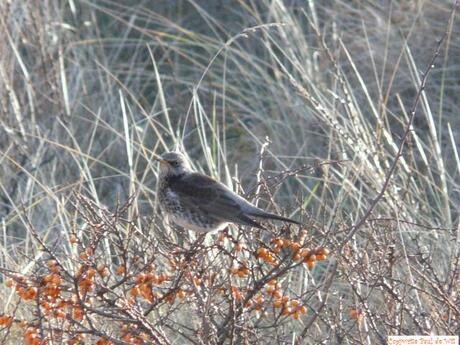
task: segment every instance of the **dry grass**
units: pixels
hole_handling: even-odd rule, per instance
[[[446,1],[388,1],[385,5],[343,1],[247,1],[211,3],[187,1],[162,2],[54,1],[0,3],[0,264],[3,281],[10,277],[15,289],[2,285],[0,339],[6,344],[48,337],[49,343],[93,343],[104,338],[115,343],[279,343],[384,344],[388,334],[459,334],[459,145],[460,119],[457,115],[460,47],[458,19],[448,21],[453,5]],[[272,224],[268,234],[234,226],[224,235],[208,235],[202,244],[194,235],[173,230],[157,215],[155,200],[156,168],[151,156],[176,148],[186,149],[196,169],[213,175],[259,205],[304,221],[302,229]],[[423,92],[420,83],[444,31],[446,35]],[[331,256],[319,261],[306,259],[328,247]],[[417,94],[419,102],[412,126],[408,127]],[[54,306],[42,305],[45,298],[58,298]],[[154,280],[143,281],[139,274],[155,274]]]

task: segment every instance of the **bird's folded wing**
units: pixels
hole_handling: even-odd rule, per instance
[[[170,186],[173,192],[177,194],[182,202],[186,205],[191,208],[199,209],[207,213],[211,216],[215,216],[227,221],[241,223],[244,216],[240,205],[237,198],[234,196],[232,191],[220,183],[207,176],[196,173],[193,173],[173,181]]]

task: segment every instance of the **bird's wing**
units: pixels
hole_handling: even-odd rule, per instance
[[[247,201],[235,194],[228,188],[219,182],[205,175],[197,173],[192,173],[171,181],[170,187],[173,192],[177,194],[182,202],[189,207],[199,209],[210,215],[225,221],[260,227],[260,224],[254,221],[244,214],[242,207]]]

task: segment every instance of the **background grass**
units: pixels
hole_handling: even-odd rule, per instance
[[[396,0],[376,3],[361,1],[50,1],[0,3],[0,205],[0,267],[28,274],[43,254],[27,230],[28,221],[64,257],[72,251],[69,241],[71,232],[85,233],[85,223],[69,203],[78,192],[109,209],[135,195],[132,213],[150,217],[155,211],[156,168],[152,156],[176,148],[186,150],[196,169],[216,177],[264,207],[313,224],[310,236],[332,249],[341,247],[347,229],[364,215],[375,195],[379,192],[400,143],[420,81],[421,73],[429,62],[440,37],[447,30],[448,34],[422,96],[407,146],[387,190],[368,221],[345,246],[347,250],[311,272],[312,283],[306,285],[295,279],[286,280],[286,289],[302,291],[323,286],[333,261],[338,264],[338,272],[324,296],[320,290],[309,302],[316,328],[309,335],[309,344],[322,341],[372,344],[389,334],[446,333],[458,334],[458,301],[459,271],[459,129],[460,46],[458,18],[447,24],[453,5],[450,1]],[[282,344],[300,333],[307,322],[288,327],[276,340]],[[0,302],[6,314],[11,309],[13,296],[5,287]],[[350,317],[349,310],[361,310],[365,316],[360,322]],[[269,193],[258,184],[267,180]],[[25,315],[31,312],[24,307],[16,312]],[[295,175],[288,172],[306,166]]]

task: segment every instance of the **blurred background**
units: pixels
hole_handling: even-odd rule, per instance
[[[459,83],[457,23],[445,28],[453,4],[449,1],[412,1],[48,1],[39,3],[7,1],[2,4],[1,73],[1,214],[6,220],[24,203],[35,206],[29,211],[47,223],[55,210],[51,204],[76,185],[93,193],[104,203],[111,204],[117,198],[126,199],[132,187],[151,190],[154,185],[149,154],[184,147],[201,168],[230,182],[230,177],[238,175],[245,188],[253,183],[261,147],[268,139],[266,169],[276,171],[311,164],[314,160],[349,159],[346,178],[352,182],[346,187],[338,176],[337,187],[328,182],[328,194],[350,189],[372,195],[378,187],[399,142],[421,75],[444,31],[450,31],[431,75],[415,121],[409,161],[401,165],[400,188],[417,188],[424,201],[415,196],[418,216],[436,217],[452,227],[456,212],[451,203],[458,201],[458,159],[455,140],[459,127],[458,107]],[[296,195],[299,189],[321,201],[310,210],[315,213],[326,206],[314,177],[291,179],[282,187],[279,197]],[[355,196],[345,195],[349,202],[341,204],[356,212]],[[397,194],[407,198],[412,194],[401,190]],[[421,213],[418,209],[422,203],[430,207]],[[415,164],[416,171],[409,173],[408,164]],[[418,187],[410,180],[417,177],[421,178]]]
[[[251,199],[260,177],[283,183],[267,184],[274,198],[268,198],[262,189],[258,196],[262,205],[298,219],[313,219],[330,237],[325,240],[332,247],[343,239],[343,230],[364,215],[374,196],[379,192],[400,145],[422,77],[444,32],[448,32],[427,82],[405,150],[383,198],[372,215],[372,219],[352,242],[354,252],[366,252],[378,262],[389,245],[401,249],[403,261],[394,272],[400,278],[408,277],[409,257],[420,271],[428,261],[437,285],[446,284],[446,295],[453,292],[458,273],[460,159],[459,155],[460,29],[457,13],[449,23],[453,1],[404,0],[370,1],[263,0],[177,1],[104,1],[48,0],[39,2],[5,1],[0,2],[0,261],[2,266],[22,270],[35,249],[25,225],[29,220],[44,238],[56,240],[65,249],[74,216],[68,202],[78,192],[109,208],[135,194],[138,211],[146,217],[155,211],[156,167],[151,157],[173,149],[186,150],[196,169],[212,175]],[[421,305],[418,297],[414,301],[415,310],[423,309],[426,317],[438,307]],[[346,291],[345,282],[337,284],[338,291]],[[375,308],[386,300],[377,295]]]

